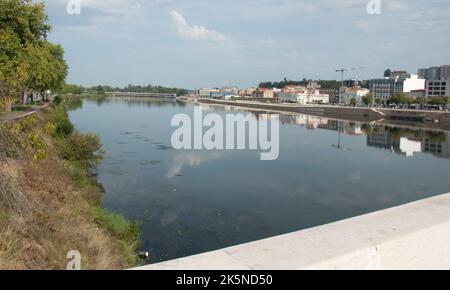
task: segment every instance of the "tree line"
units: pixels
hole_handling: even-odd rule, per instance
[[[33,93],[38,93],[44,96],[47,90],[55,91],[63,87],[68,71],[68,66],[64,58],[64,51],[61,46],[48,41],[47,37],[52,28],[46,13],[44,3],[34,3],[30,0],[0,0],[0,110],[10,111],[12,103],[19,101],[26,104]]]
[[[121,92],[144,93],[156,93],[173,94],[177,94],[177,96],[185,95],[189,92],[185,89],[175,88],[169,88],[161,86],[145,85],[147,86],[133,85],[129,85],[122,88],[118,87],[106,86],[101,85],[90,87],[84,87],[80,85],[70,84],[66,84],[61,91],[61,93],[78,95],[83,94],[104,94],[107,92]]]

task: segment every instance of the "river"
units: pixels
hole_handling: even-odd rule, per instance
[[[181,113],[193,115],[195,104],[172,101],[104,98],[83,100],[82,105],[69,112],[70,118],[79,131],[96,133],[101,137],[106,153],[105,159],[98,168],[98,179],[105,189],[103,204],[105,208],[122,214],[129,219],[139,221],[142,229],[142,249],[149,251],[153,262],[182,257],[308,228],[395,206],[444,193],[450,192],[450,141],[448,133],[380,126],[370,126],[361,123],[340,121],[303,115],[281,115],[279,159],[272,161],[260,161],[260,151],[243,150],[209,151],[205,150],[187,151],[174,150],[171,145],[171,136],[175,129],[171,124],[172,116]],[[220,114],[246,112],[240,109],[204,106],[205,111]],[[261,120],[267,115],[254,112],[252,117]]]

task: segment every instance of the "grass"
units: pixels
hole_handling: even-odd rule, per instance
[[[139,244],[140,238],[140,229],[138,223],[134,222],[130,222],[121,215],[116,213],[110,212],[104,209],[97,205],[93,210],[96,222],[102,227],[106,229],[120,244],[121,249],[125,256],[127,262],[133,265],[139,265],[139,260],[136,254],[136,250]]]
[[[33,107],[33,105],[15,105],[17,106],[12,106],[12,111],[15,112],[25,112],[31,110]]]
[[[139,228],[137,224],[128,221],[120,215],[109,212],[100,207],[103,191],[91,174],[92,170],[101,158],[101,144],[98,139],[72,130],[63,106],[49,108],[32,116],[12,124],[4,124],[0,126],[0,269],[65,269],[67,262],[66,255],[69,250],[77,250],[82,254],[82,269],[122,269],[138,265],[139,260],[135,251],[139,242]],[[68,154],[62,148],[78,148],[84,147]]]

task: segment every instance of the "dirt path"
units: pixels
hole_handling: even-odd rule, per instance
[[[0,112],[0,123],[11,122],[27,117],[36,113],[49,106],[51,104],[49,103],[46,104],[40,107],[24,112],[10,112],[4,113],[6,112]]]

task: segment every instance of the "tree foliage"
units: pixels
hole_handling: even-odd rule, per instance
[[[277,82],[273,82],[269,81],[265,82],[261,82],[259,85],[259,88],[267,88],[271,89],[275,88],[280,89],[285,88],[283,87],[291,85],[300,86],[307,86],[309,82],[308,80],[304,79],[301,81],[287,80],[285,77],[284,80]],[[318,80],[317,83],[323,89],[339,89],[341,85],[341,81],[331,80]]]
[[[386,69],[384,72],[384,77],[391,77],[392,75],[392,70],[390,69]]]
[[[51,29],[43,3],[34,3],[30,0],[0,0],[0,100],[3,105],[3,109],[10,105],[11,100],[20,96],[25,95],[30,91],[42,92],[46,90],[57,90],[61,88],[67,75],[68,68],[63,56],[64,52],[61,46],[50,43],[46,38]]]
[[[362,98],[364,104],[369,105],[371,105],[373,102],[373,97],[372,93],[370,93],[368,94]]]

